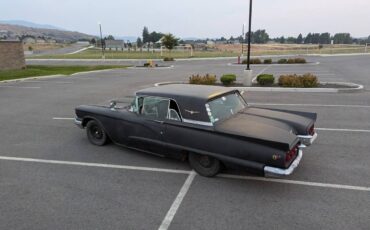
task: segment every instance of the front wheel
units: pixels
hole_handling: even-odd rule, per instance
[[[220,171],[221,167],[221,163],[219,160],[215,158],[210,156],[193,153],[189,153],[189,163],[192,168],[199,174],[202,176],[208,177],[212,177],[216,175]]]
[[[101,146],[107,143],[107,137],[106,133],[98,122],[94,120],[90,120],[87,124],[86,127],[86,131],[88,139],[92,144],[96,145]]]

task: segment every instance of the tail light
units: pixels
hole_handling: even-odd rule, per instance
[[[310,135],[314,135],[315,132],[314,125],[313,125],[309,128],[308,133]]]
[[[297,145],[292,148],[292,149],[287,152],[285,158],[285,163],[287,167],[296,157],[297,157],[299,148],[298,147],[298,143]]]

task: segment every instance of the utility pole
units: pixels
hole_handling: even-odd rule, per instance
[[[243,22],[242,31],[242,35],[241,48],[242,46],[241,56],[242,56],[244,52],[244,47],[243,45],[245,37],[244,29],[245,25]]]
[[[250,48],[251,44],[251,29],[252,13],[252,0],[250,0],[249,15],[249,21],[248,38],[248,45],[247,62],[247,70],[250,70],[250,54],[251,46]]]
[[[103,42],[102,31],[101,24],[99,21],[98,25],[99,23],[100,32],[101,44],[102,58],[103,59],[105,59],[105,55],[103,46]]]

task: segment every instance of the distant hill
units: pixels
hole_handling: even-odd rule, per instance
[[[61,42],[72,42],[85,39],[89,40],[95,37],[95,36],[90,35],[78,32],[62,30],[57,29],[39,28],[23,26],[18,25],[6,24],[0,24],[0,37],[11,39],[20,38],[20,37],[29,36],[36,38],[52,39]]]
[[[50,29],[65,30],[65,29],[57,27],[52,25],[44,24],[39,24],[27,21],[21,20],[0,20],[0,24],[16,25],[28,27],[44,29]]]

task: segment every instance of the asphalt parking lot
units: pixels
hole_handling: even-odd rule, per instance
[[[194,174],[186,163],[174,160],[161,158],[110,144],[101,148],[89,144],[84,132],[73,125],[74,109],[77,105],[108,103],[110,99],[132,95],[135,91],[163,81],[186,81],[191,74],[204,73],[214,73],[218,76],[224,73],[234,73],[241,75],[244,67],[227,65],[233,60],[177,61],[171,69],[145,70],[130,69],[78,74],[73,76],[28,80],[18,82],[0,83],[0,229],[229,229],[370,229],[370,93],[369,56],[344,56],[340,57],[311,57],[307,59],[314,64],[291,66],[253,66],[254,73],[272,73],[276,74],[313,72],[318,75],[321,81],[339,81],[352,82],[364,85],[365,90],[354,93],[319,93],[247,92],[245,96],[247,101],[254,106],[318,112],[318,120],[316,125],[319,136],[315,143],[304,151],[304,157],[294,174],[286,178],[278,179],[262,178],[239,171],[226,170],[217,178],[205,178]]]

